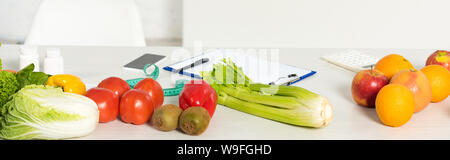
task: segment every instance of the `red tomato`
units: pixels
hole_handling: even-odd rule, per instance
[[[164,93],[162,88],[160,84],[156,81],[151,78],[146,78],[137,83],[134,89],[138,89],[146,91],[150,96],[155,106],[154,107],[155,109],[160,107],[163,103],[164,99]]]
[[[125,92],[120,100],[120,107],[119,109],[121,118],[124,122],[138,125],[146,123],[150,118],[152,114],[154,109],[154,105],[150,96],[146,91],[135,89],[133,89],[126,92]]]
[[[116,77],[110,77],[105,79],[98,84],[98,87],[103,88],[104,88],[108,89],[112,91],[117,95],[119,96],[119,99],[126,91],[130,90],[130,87],[126,81],[120,78]]]
[[[86,97],[88,97],[94,101],[97,105],[100,113],[99,116],[99,122],[104,123],[115,120],[117,117],[119,113],[119,97],[110,90],[108,89],[96,87],[88,90],[86,94]]]

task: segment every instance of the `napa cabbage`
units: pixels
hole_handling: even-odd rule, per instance
[[[63,92],[62,88],[58,88],[41,85],[28,85],[23,88],[13,95],[10,101],[0,108],[0,137],[4,139],[62,139],[85,136],[94,131],[98,123],[99,117],[99,112],[96,103],[87,97],[71,93]]]

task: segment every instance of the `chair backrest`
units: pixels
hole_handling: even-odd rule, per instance
[[[141,19],[136,5],[134,0],[43,0],[36,14],[29,34],[25,41],[25,45],[71,45],[102,46],[145,46],[145,37],[143,32]]]

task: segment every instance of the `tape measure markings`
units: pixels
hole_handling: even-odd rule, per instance
[[[188,81],[183,79],[181,80],[177,80],[174,88],[169,88],[163,89],[164,95],[165,96],[175,96],[179,95],[182,90],[184,86]],[[146,64],[143,69],[144,72],[146,76],[155,80],[159,77],[159,67],[154,64]],[[130,79],[125,81],[129,84],[130,88],[134,88],[135,85],[140,81],[144,79],[145,78],[136,78],[134,79]],[[150,74],[148,74],[147,70],[149,66],[153,66],[155,67],[154,71]]]

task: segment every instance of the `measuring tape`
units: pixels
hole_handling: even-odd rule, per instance
[[[163,89],[164,95],[165,96],[175,96],[179,95],[182,90],[184,86],[188,81],[189,80],[177,80],[175,86],[175,88],[169,88]],[[151,78],[155,80],[159,77],[159,67],[154,64],[146,64],[143,69],[144,73],[145,73],[146,77]],[[138,78],[134,79],[130,79],[125,81],[129,84],[130,88],[134,88],[135,85],[140,81],[144,79],[145,78]],[[154,71],[150,74],[147,73],[147,69],[151,66],[154,66]]]
[[[180,94],[184,86],[188,81],[189,80],[176,80],[175,88],[169,88],[163,89],[164,95],[165,96],[176,96]]]

